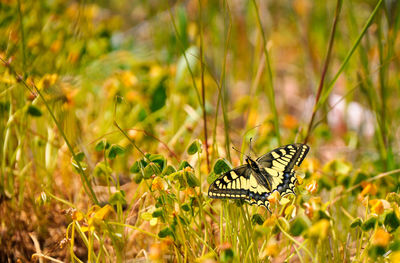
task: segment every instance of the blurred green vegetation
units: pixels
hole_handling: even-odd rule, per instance
[[[398,1],[340,1],[223,1],[38,1],[4,0],[0,2],[0,209],[2,215],[0,219],[0,261],[59,260],[70,262],[117,262],[141,260],[155,262],[349,262],[400,262],[399,129],[400,18]],[[281,145],[306,140],[311,149],[298,174],[297,194],[272,201],[273,212],[241,202],[213,200],[207,197],[208,185],[224,171],[240,164],[244,157],[231,146],[246,154],[259,156]]]

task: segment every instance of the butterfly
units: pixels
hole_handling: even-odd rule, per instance
[[[289,144],[278,148],[254,160],[247,156],[246,160],[246,164],[237,167],[224,173],[211,184],[208,191],[209,198],[226,199],[241,199],[246,201],[253,205],[265,206],[270,211],[270,206],[268,198],[273,192],[277,191],[282,196],[292,193],[294,194],[294,188],[297,179],[295,175],[294,166],[300,166],[308,152],[310,147],[304,144]]]

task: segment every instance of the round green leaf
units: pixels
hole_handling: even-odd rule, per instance
[[[226,159],[218,159],[214,165],[213,170],[215,174],[220,174],[228,171],[232,169],[231,165],[229,163]]]
[[[193,155],[197,153],[197,152],[201,152],[202,145],[200,140],[197,139],[191,143],[187,150],[187,151],[189,155]]]

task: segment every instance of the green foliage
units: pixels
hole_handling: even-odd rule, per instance
[[[214,165],[213,170],[213,172],[216,174],[221,174],[228,171],[232,169],[231,165],[229,164],[227,160],[223,159],[219,159],[219,161],[218,159]]]
[[[42,113],[39,108],[32,105],[29,105],[27,110],[28,114],[34,117],[38,117],[42,116]]]
[[[122,147],[118,145],[111,145],[111,146],[108,152],[108,158],[112,160],[116,158],[117,156],[121,156],[121,155],[125,154],[125,149]]]
[[[201,152],[202,146],[201,142],[200,140],[196,140],[191,144],[190,144],[187,150],[187,151],[189,155],[193,155],[197,153],[197,152]]]

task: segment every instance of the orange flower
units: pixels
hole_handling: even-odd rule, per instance
[[[305,189],[311,194],[313,194],[317,192],[318,188],[318,184],[316,180],[313,180],[305,186]]]
[[[297,174],[296,173],[297,184],[300,185],[304,183],[304,179],[300,176]]]
[[[368,195],[366,194],[375,195],[377,193],[377,189],[375,185],[371,183],[367,182],[362,182],[361,185],[363,188],[363,190],[360,195],[363,196]]]
[[[313,216],[314,209],[313,206],[309,203],[304,203],[305,210],[305,214],[311,219]]]
[[[382,201],[377,199],[373,199],[375,200],[370,200],[369,202],[371,206],[371,211],[374,213],[378,214],[382,214],[384,211],[384,207]]]
[[[275,204],[279,201],[280,197],[280,193],[278,191],[274,191],[268,198],[268,200],[272,206],[273,205]]]
[[[389,243],[390,239],[390,234],[386,232],[386,231],[381,228],[377,229],[372,238],[372,244],[376,246],[386,247]]]

